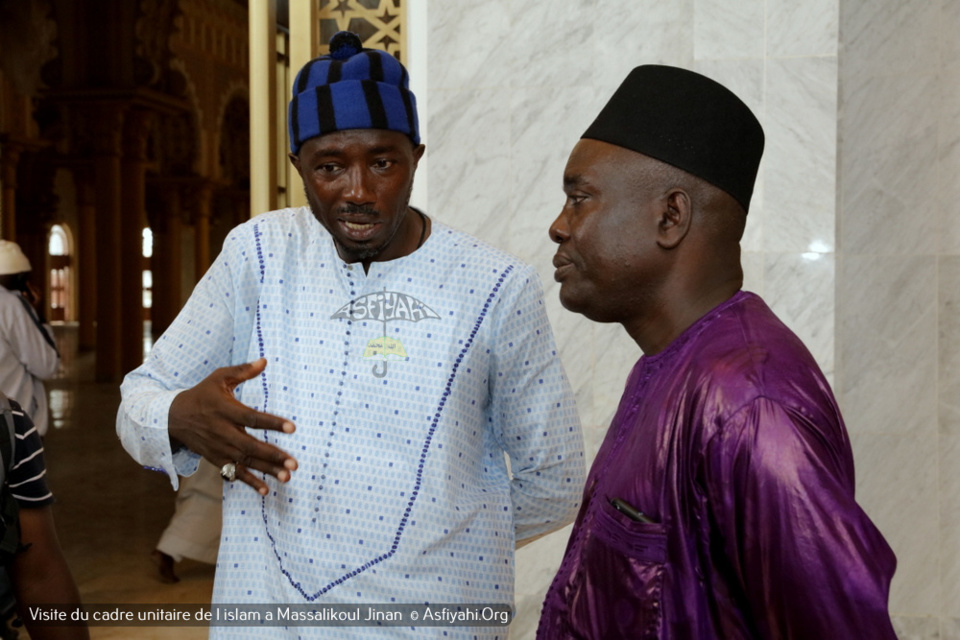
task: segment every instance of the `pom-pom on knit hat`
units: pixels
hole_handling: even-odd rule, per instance
[[[31,271],[31,266],[29,261],[17,243],[6,240],[0,240],[0,275],[8,275],[22,273]]]
[[[397,131],[408,135],[416,146],[420,143],[415,97],[409,89],[407,70],[395,57],[382,50],[363,48],[360,38],[354,33],[342,31],[331,37],[330,54],[311,60],[299,71],[293,85],[288,119],[291,151],[296,155],[305,140],[336,131],[351,129],[381,129]]]
[[[742,100],[724,86],[709,78],[686,69],[657,65],[645,65],[633,69],[582,137],[606,142],[638,152],[679,168],[712,184],[730,194],[748,211],[764,144],[763,130],[758,120]]]

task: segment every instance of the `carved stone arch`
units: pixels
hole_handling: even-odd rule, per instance
[[[21,154],[17,172],[16,210],[18,219],[18,233],[45,235],[45,226],[53,222],[59,202],[55,183],[56,166],[49,149],[42,150],[28,150]]]
[[[171,37],[179,27],[178,19],[181,13],[178,0],[141,0],[139,4],[139,14],[134,28],[136,40],[135,57],[135,81],[138,85],[154,87],[162,91],[176,94],[177,76],[170,73],[171,69],[170,63],[173,57],[170,48]]]
[[[222,131],[224,119],[228,105],[232,102],[239,98],[245,101],[249,104],[249,88],[246,82],[234,81],[221,93],[219,106],[217,114],[216,128],[218,132]]]
[[[250,138],[250,121],[249,94],[246,86],[238,84],[233,90],[225,93],[218,116],[217,137],[217,160],[220,182],[229,185],[235,189],[249,190],[250,180],[250,164],[249,160]]]
[[[194,135],[192,142],[196,145],[194,161],[192,172],[198,175],[205,175],[206,169],[210,163],[203,153],[206,145],[202,144],[202,138],[205,130],[204,113],[196,84],[188,71],[186,63],[181,58],[175,58],[170,61],[170,68],[181,79],[182,87],[181,94],[186,100],[190,106],[192,118]]]
[[[25,2],[16,0],[0,0],[0,69],[16,91],[25,96],[35,96],[42,86],[41,71],[46,64],[57,57],[58,52],[56,45],[57,25],[52,16],[52,4],[48,1]]]
[[[161,176],[176,176],[181,177],[198,175],[200,166],[199,160],[200,148],[200,133],[195,113],[191,111],[185,111],[177,114],[160,116],[152,130],[148,151],[148,157]]]
[[[46,252],[46,234],[49,227],[54,221],[59,204],[59,197],[55,186],[56,166],[49,149],[28,149],[20,154],[16,175],[15,211],[16,221],[16,240],[33,265],[44,265]],[[43,276],[43,269],[39,269],[39,275]]]
[[[217,153],[218,187],[212,195],[211,210],[211,228],[210,232],[212,245],[220,247],[228,231],[250,217],[249,196],[250,182],[249,121],[249,92],[246,86],[238,83],[222,94],[221,106],[218,111],[215,153]]]

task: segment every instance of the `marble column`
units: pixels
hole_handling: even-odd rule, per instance
[[[250,193],[251,211],[254,215],[275,209],[278,201],[277,185],[278,181],[278,139],[277,127],[259,125],[276,122],[278,108],[277,104],[276,29],[276,0],[251,0],[249,4],[250,98],[250,121],[253,125],[250,134]],[[207,268],[198,263],[198,272]],[[198,237],[198,247],[202,244]]]
[[[213,190],[213,184],[204,182],[190,189],[191,208],[195,231],[195,277],[198,282],[211,264],[210,235],[211,214]]]
[[[122,311],[121,334],[121,371],[125,374],[143,363],[144,323],[143,292],[143,230],[146,225],[145,199],[146,195],[145,175],[147,162],[146,147],[153,120],[153,114],[143,109],[131,109],[125,115],[123,138],[122,189],[123,208],[120,249],[122,266],[121,275],[121,303]]]
[[[152,335],[159,336],[168,327],[180,309],[182,242],[182,209],[181,184],[164,184],[157,189],[162,206],[151,219],[151,227],[154,239],[153,256],[151,260],[151,267],[153,274],[153,304],[151,314]]]
[[[121,162],[122,150],[121,145],[124,110],[123,106],[113,103],[90,104],[79,108],[80,120],[75,126],[87,127],[86,136],[91,147],[95,189],[96,214],[97,336],[96,379],[101,382],[119,381],[122,375],[121,352],[122,299],[121,294],[122,199],[120,186],[122,179]]]
[[[79,230],[77,236],[79,244],[77,248],[78,292],[78,347],[84,351],[96,348],[97,280],[97,228],[96,201],[93,171],[88,167],[76,168],[74,174],[77,187],[77,199]]]

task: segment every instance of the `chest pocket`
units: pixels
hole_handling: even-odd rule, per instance
[[[618,513],[612,506],[602,501],[595,514],[594,526],[589,539],[584,542],[579,570],[573,578],[569,608],[569,617],[578,636],[586,638],[634,638],[642,640],[657,640],[660,636],[662,612],[662,594],[666,557],[666,533],[663,524],[635,522]]]

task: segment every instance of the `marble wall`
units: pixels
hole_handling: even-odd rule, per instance
[[[758,292],[805,341],[836,388],[851,431],[858,468],[858,497],[893,545],[900,562],[890,601],[902,637],[960,639],[960,339],[960,277],[960,218],[956,214],[960,170],[960,0],[551,0],[545,3],[508,0],[413,0],[422,18],[425,59],[411,70],[427,77],[419,83],[428,162],[419,201],[432,215],[514,253],[539,268],[562,355],[576,392],[591,457],[602,438],[638,349],[619,326],[596,325],[560,308],[550,262],[554,249],[546,230],[563,203],[561,177],[566,158],[578,138],[632,66],[661,62],[694,69],[728,85],[750,105],[766,128],[767,146],[743,244],[746,288]],[[542,597],[570,532],[567,528],[518,552],[517,618],[510,638],[532,638]]]
[[[960,183],[960,41],[960,3],[955,0],[847,0],[841,1],[838,135],[837,386],[854,445],[858,468],[859,497],[898,554],[899,565],[890,597],[901,638],[960,640],[960,394],[960,322],[956,319],[960,297]]]

